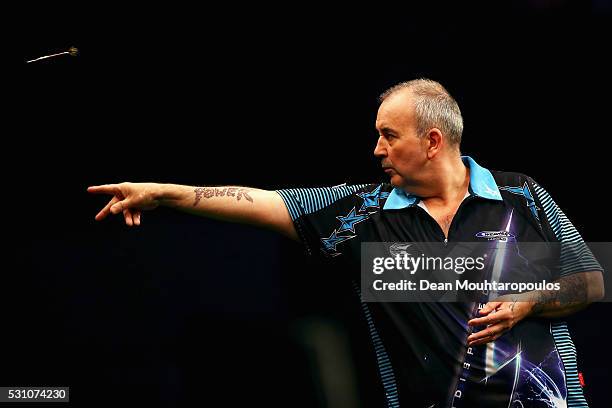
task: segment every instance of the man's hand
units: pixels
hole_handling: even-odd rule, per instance
[[[154,183],[122,183],[118,184],[113,184],[94,186],[88,187],[87,191],[96,194],[106,194],[114,196],[106,205],[95,217],[96,221],[101,221],[109,215],[109,213],[116,214],[123,213],[125,223],[129,226],[139,226],[141,222],[141,215],[143,210],[152,210],[159,206],[160,203],[157,195],[158,185]]]
[[[480,314],[486,316],[473,319],[467,322],[469,326],[487,326],[487,328],[472,334],[468,338],[468,345],[469,347],[494,341],[512,328],[520,321],[531,313],[534,303],[522,298],[518,295],[506,295],[489,302],[480,310]]]

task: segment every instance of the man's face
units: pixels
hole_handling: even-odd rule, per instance
[[[397,187],[409,187],[417,182],[419,173],[427,161],[427,138],[417,138],[415,114],[410,91],[401,90],[388,97],[381,105],[378,111],[376,126],[379,136],[374,155],[381,160],[381,164],[385,172],[391,177],[390,182]]]

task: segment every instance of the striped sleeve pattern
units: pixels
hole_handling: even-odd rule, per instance
[[[565,322],[551,324],[551,333],[553,336],[556,347],[564,367],[567,392],[567,398],[566,402],[568,408],[588,408],[588,404],[583,394],[578,375],[577,358],[576,349],[571,338],[567,325]]]
[[[556,237],[559,241],[561,245],[560,264],[560,275],[564,276],[579,272],[596,271],[603,271],[602,267],[593,256],[590,250],[583,240],[579,233],[569,220],[546,191],[536,183],[533,184],[537,195],[540,201],[547,219]]]
[[[576,229],[547,192],[535,182],[534,189],[540,201],[542,208],[554,234],[561,244],[560,265],[560,273],[562,277],[573,273],[602,270],[600,266]],[[567,392],[567,408],[588,408],[588,404],[585,398],[579,381],[576,349],[571,338],[566,322],[551,323],[551,332],[558,352],[564,367]]]
[[[368,184],[357,185],[313,188],[304,188],[275,190],[283,199],[288,209],[292,220],[295,221],[302,216],[313,213],[337,201],[354,193],[367,186]]]

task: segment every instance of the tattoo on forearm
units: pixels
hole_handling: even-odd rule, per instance
[[[249,194],[249,189],[232,187],[230,188],[204,187],[199,187],[194,190],[195,196],[195,201],[193,205],[194,207],[200,202],[202,198],[222,197],[226,196],[231,197],[236,197],[237,201],[240,201],[243,197],[249,202],[253,203],[253,199]]]
[[[560,306],[564,308],[584,305],[588,301],[587,290],[587,284],[586,277],[581,274],[576,274],[561,278],[558,282],[560,283],[560,290],[556,291],[552,290],[547,290],[539,291],[535,298],[536,302],[532,310],[534,314],[544,311],[548,305]]]

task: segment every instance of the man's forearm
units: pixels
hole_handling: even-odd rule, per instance
[[[276,192],[247,187],[233,186],[199,187],[170,184],[159,184],[155,195],[161,205],[170,207],[193,214],[225,221],[237,222],[260,226],[276,230],[296,240],[295,232],[287,210],[282,199]]]
[[[216,187],[200,187],[170,184],[160,184],[155,194],[161,205],[170,207],[204,216],[211,216],[218,215],[222,217],[227,216],[231,217],[232,209],[240,213],[247,207],[239,204],[255,204],[252,196],[264,191],[245,187],[230,186]]]
[[[584,272],[570,275],[562,278],[556,281],[560,284],[560,290],[549,290],[535,291],[525,294],[532,304],[531,315],[534,316],[553,318],[566,316],[576,312],[584,308],[593,301],[600,300],[603,296],[603,280],[600,272]]]

